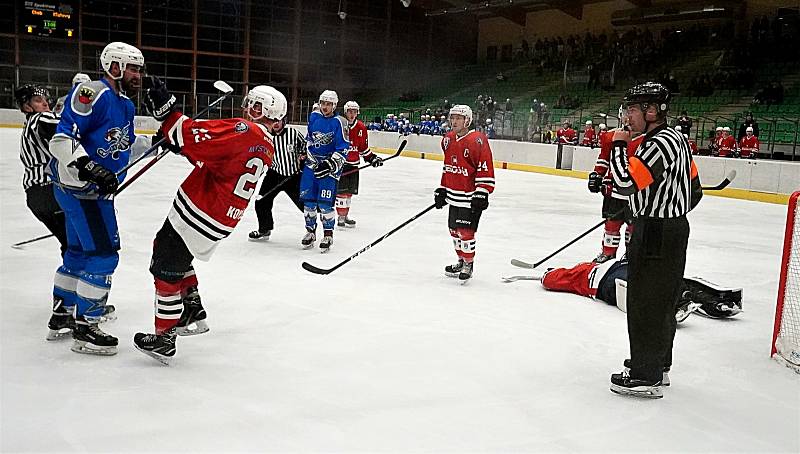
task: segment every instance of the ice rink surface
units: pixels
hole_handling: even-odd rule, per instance
[[[692,316],[678,328],[671,385],[661,400],[639,400],[610,393],[609,374],[619,371],[628,353],[625,315],[615,308],[574,295],[545,292],[536,282],[501,283],[500,275],[526,273],[508,264],[511,257],[535,262],[599,221],[600,199],[580,179],[497,170],[497,187],[479,227],[475,277],[466,287],[443,275],[443,266],[456,260],[446,226],[446,210],[430,212],[329,276],[315,276],[301,269],[301,261],[330,267],[429,205],[440,175],[441,162],[399,158],[361,174],[361,194],[355,197],[351,214],[358,228],[338,231],[330,254],[300,250],[303,217],[282,193],[275,202],[276,228],[269,243],[248,243],[246,234],[257,225],[252,208],[208,263],[195,262],[211,332],[178,340],[176,357],[168,368],[132,348],[133,333],[153,330],[153,282],[148,270],[152,239],[164,220],[177,187],[192,167],[181,157],[169,155],[116,200],[123,247],[109,302],[117,306],[118,320],[103,327],[121,340],[117,357],[82,356],[69,350],[72,341],[46,342],[53,274],[59,263],[57,243],[52,238],[16,251],[8,245],[47,233],[25,206],[17,148],[20,129],[0,129],[0,209],[1,412],[0,449],[4,452],[176,452],[219,451],[320,452],[800,452],[800,376],[769,359],[786,206],[706,196],[690,217],[691,233],[686,275],[697,275],[726,286],[744,288],[744,312],[727,321]],[[598,230],[544,266],[570,266],[598,254],[602,232]]]

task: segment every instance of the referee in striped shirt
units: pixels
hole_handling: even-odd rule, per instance
[[[48,103],[49,93],[45,87],[29,84],[16,89],[15,96],[17,104],[26,117],[23,132],[21,137],[20,158],[24,167],[23,186],[26,193],[26,204],[33,214],[60,242],[62,257],[67,247],[65,215],[55,199],[52,183],[46,173],[46,168],[52,156],[49,150],[49,141],[55,133],[60,118],[51,111]]]
[[[614,131],[611,170],[616,192],[629,196],[630,208],[634,215],[633,232],[628,250],[629,270],[627,286],[627,316],[631,361],[624,361],[627,371],[611,375],[611,392],[653,398],[663,397],[661,390],[663,374],[671,368],[673,343],[676,327],[675,310],[680,295],[689,233],[689,225],[686,216],[700,198],[693,196],[693,188],[699,189],[699,181],[688,144],[684,137],[665,124],[671,93],[659,83],[649,82],[632,87],[625,96],[623,104],[630,127]],[[631,136],[631,130],[645,135],[634,156],[627,157],[626,148]]]
[[[299,189],[301,174],[300,162],[306,151],[306,140],[303,134],[293,128],[287,127],[285,118],[273,122],[267,121],[263,123],[270,129],[275,149],[275,156],[272,165],[265,174],[260,190],[255,202],[255,209],[258,221],[258,229],[249,233],[249,240],[254,241],[268,240],[274,225],[272,210],[275,197],[282,191],[286,193],[301,213],[303,212],[303,205],[299,195]]]

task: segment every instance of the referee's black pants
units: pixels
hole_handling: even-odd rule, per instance
[[[300,199],[299,192],[301,173],[297,173],[289,177],[285,176],[270,168],[267,172],[262,183],[259,194],[255,202],[255,209],[258,219],[259,231],[264,232],[273,230],[274,226],[274,221],[272,213],[273,203],[276,196],[281,192],[285,192],[300,211],[303,212],[303,204]]]
[[[629,262],[627,289],[627,317],[632,377],[649,380],[661,380],[663,367],[670,367],[672,363],[672,349],[677,323],[675,317],[676,307],[680,294],[685,265],[689,231],[689,225],[685,215],[677,218],[664,219],[636,217],[633,223],[634,229],[627,251]]]
[[[60,243],[61,255],[63,256],[67,248],[66,222],[64,212],[57,202],[54,195],[52,183],[44,185],[34,185],[26,190],[26,204],[35,217],[46,226],[47,229],[57,238]]]

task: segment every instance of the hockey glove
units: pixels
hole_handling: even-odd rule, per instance
[[[382,158],[378,156],[373,153],[371,153],[365,157],[365,160],[373,167],[379,167],[383,165],[384,163]]]
[[[315,168],[315,178],[323,178],[328,176],[337,174],[341,168],[341,164],[333,156],[319,162],[318,163]]]
[[[471,201],[471,211],[474,213],[479,213],[487,209],[489,204],[488,199],[488,193],[476,191],[472,196]]]
[[[164,121],[174,109],[176,102],[175,96],[170,94],[165,83],[155,76],[149,76],[148,80],[149,87],[146,92],[144,103],[147,110],[156,121]]]
[[[182,149],[178,145],[170,143],[167,139],[159,146],[163,149],[166,149],[176,154],[181,154]],[[155,134],[152,138],[153,145],[164,138],[163,131],[159,129],[156,135]]]
[[[590,192],[595,193],[601,192],[603,176],[598,173],[593,171],[589,174],[588,181],[588,188]]]
[[[434,201],[436,209],[440,209],[447,205],[446,196],[446,189],[441,187],[434,190]]]
[[[117,190],[119,182],[115,174],[99,164],[96,163],[86,156],[82,156],[77,159],[73,165],[78,169],[78,178],[83,181],[91,182],[97,185],[99,194],[112,194]]]

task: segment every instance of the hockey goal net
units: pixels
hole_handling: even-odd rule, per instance
[[[778,291],[778,297],[772,343],[771,355],[800,373],[800,205],[797,200],[800,196],[800,191],[793,193],[789,200],[783,254],[780,271],[780,281]]]

